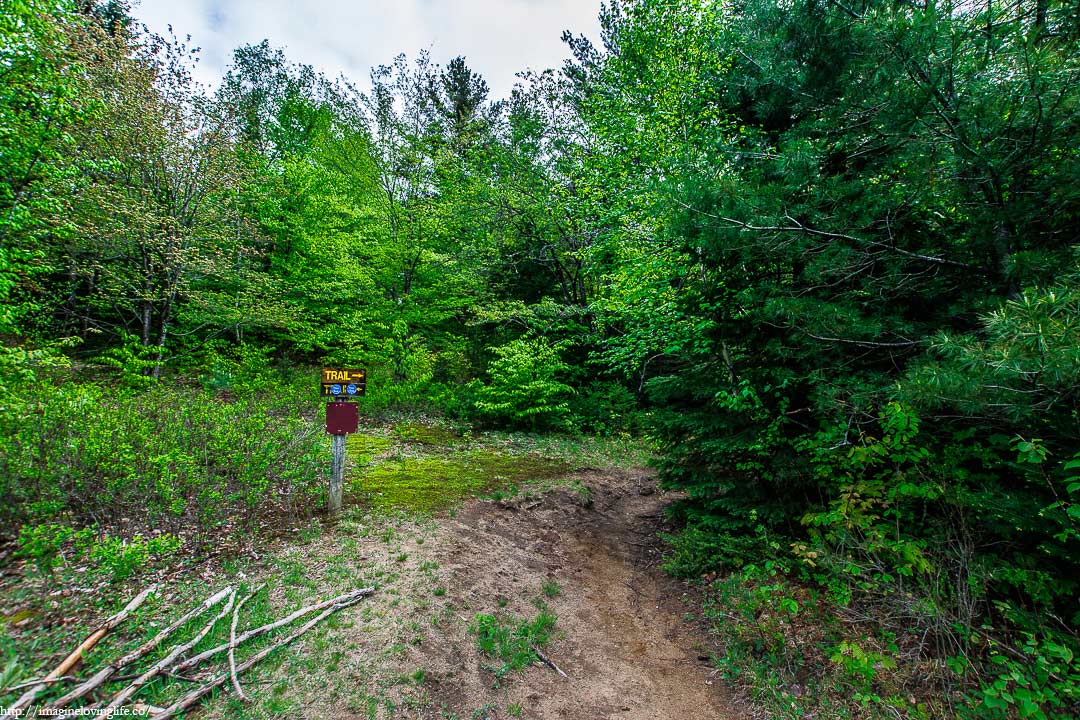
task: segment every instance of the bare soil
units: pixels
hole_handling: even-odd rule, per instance
[[[437,562],[456,621],[441,623],[401,659],[402,667],[422,667],[426,670],[424,704],[413,710],[398,708],[399,717],[505,718],[520,712],[521,717],[542,719],[719,720],[749,717],[737,710],[733,693],[722,685],[709,661],[710,640],[688,611],[694,607],[692,590],[659,570],[661,510],[670,499],[656,489],[654,479],[645,471],[606,470],[581,472],[577,477],[589,490],[589,502],[574,490],[556,489],[538,498],[507,502],[471,501],[452,516],[440,518],[433,535],[407,549]],[[557,634],[543,653],[570,677],[564,677],[540,663],[506,677],[497,688],[490,664],[479,652],[467,626],[474,613],[504,613],[519,617],[534,616],[541,601],[558,615]],[[552,598],[541,593],[542,583],[554,580],[562,590]],[[357,649],[366,653],[375,638],[369,637]]]

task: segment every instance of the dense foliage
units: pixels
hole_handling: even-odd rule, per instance
[[[689,494],[671,568],[687,574],[778,559],[827,587],[840,602],[867,605],[903,643],[915,637],[961,664],[983,651],[1015,670],[990,630],[1018,626],[1030,637],[1036,666],[1075,653],[1076,610],[1078,413],[1077,274],[1080,68],[1076,7],[1052,3],[719,3],[657,0],[615,5],[607,15],[604,53],[579,41],[572,73],[581,85],[582,111],[606,151],[596,165],[613,206],[648,247],[631,261],[637,273],[613,275],[608,356],[645,374],[664,448],[663,477]],[[1076,709],[1075,669],[984,687],[980,716],[1046,705],[1066,714]]]
[[[192,82],[186,46],[136,30],[121,3],[7,1],[0,23],[0,475],[3,525],[40,559],[92,526],[104,542],[158,525],[173,537],[302,507],[319,474],[297,405],[255,399],[260,389],[285,383],[289,368],[325,362],[368,366],[374,407],[430,406],[479,424],[614,434],[645,429],[660,442],[663,482],[685,491],[668,569],[689,576],[738,570],[745,594],[723,579],[712,591],[755,618],[777,601],[787,615],[727,629],[734,658],[771,657],[779,668],[819,662],[851,679],[849,702],[915,715],[965,711],[976,716],[1068,717],[1080,710],[1076,636],[1080,531],[1080,8],[1068,0],[906,1],[622,0],[602,9],[603,45],[566,34],[572,57],[561,71],[525,72],[510,98],[497,100],[462,57],[440,67],[425,54],[374,68],[367,93],[291,62],[268,42],[242,48],[212,94]],[[810,606],[872,619],[873,632],[837,631],[802,655],[788,625]],[[922,669],[883,681],[898,662]],[[907,699],[921,685],[937,699]]]

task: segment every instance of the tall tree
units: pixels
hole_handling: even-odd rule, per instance
[[[1069,349],[1080,203],[1077,191],[1080,69],[1071,3],[856,3],[678,0],[613,3],[604,17],[604,50],[576,41],[571,77],[579,84],[583,112],[602,149],[592,163],[597,193],[614,185],[623,198],[606,217],[621,239],[602,305],[613,328],[608,355],[646,375],[664,448],[663,477],[690,494],[681,514],[688,523],[676,556],[685,573],[762,559],[793,543],[853,592],[884,593],[899,604],[897,576],[906,591],[938,592],[940,576],[974,591],[976,610],[1018,621],[1023,606],[1061,613],[1075,601],[1077,584],[1059,581],[1080,558],[1069,501],[1067,460],[1079,450],[1077,391]],[[972,623],[972,607],[934,596],[960,628]],[[1011,330],[1028,339],[1014,344],[1004,338]]]
[[[440,114],[449,124],[451,133],[459,142],[463,141],[472,124],[481,120],[489,89],[483,78],[468,67],[463,56],[458,56],[451,60],[447,67],[439,72],[437,81],[431,89],[432,101]]]
[[[77,32],[82,23],[72,5],[30,1],[9,3],[0,17],[0,127],[5,128],[0,134],[0,334],[23,334],[41,309],[44,300],[36,290],[34,277],[47,270],[51,261],[40,249],[64,214],[65,197],[47,191],[50,182],[62,176],[70,166],[67,160],[71,145],[68,133],[91,107],[75,69],[78,58],[66,47],[69,34]]]
[[[158,377],[181,306],[197,289],[198,282],[219,272],[236,270],[238,218],[235,201],[241,175],[223,118],[196,89],[188,72],[189,55],[184,45],[152,36],[133,35],[92,25],[72,41],[85,59],[88,92],[100,109],[93,123],[81,124],[71,131],[82,173],[62,184],[71,199],[73,228],[63,243],[64,266],[54,279],[67,297],[58,309],[87,338],[92,331],[135,336],[148,374]]]

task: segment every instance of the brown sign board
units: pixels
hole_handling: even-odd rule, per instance
[[[346,402],[329,402],[326,407],[326,432],[332,435],[343,435],[358,432],[358,408],[357,404]]]
[[[343,369],[323,368],[322,373],[321,391],[322,395],[343,399],[365,395],[366,383],[366,369]]]

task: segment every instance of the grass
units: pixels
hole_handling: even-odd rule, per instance
[[[393,445],[393,440],[387,436],[364,434],[350,434],[346,440],[346,451],[350,458],[358,464],[367,464],[371,462],[378,456],[388,451]]]
[[[496,501],[527,498],[561,487],[569,489],[584,507],[592,503],[591,492],[580,480],[566,477],[576,467],[643,467],[654,454],[650,441],[625,437],[610,438],[490,432],[471,435],[440,424],[407,422],[396,425],[389,435],[368,432],[351,435],[347,442],[347,451],[352,464],[348,486],[352,499],[376,508],[428,513],[450,510],[462,500],[471,497],[486,496]]]
[[[242,607],[240,630],[274,620],[301,606],[359,586],[378,585],[378,594],[322,624],[294,645],[270,656],[242,678],[254,702],[241,705],[225,692],[206,704],[205,716],[248,720],[297,712],[316,697],[340,713],[346,701],[354,715],[373,717],[385,708],[423,705],[432,675],[398,686],[390,681],[417,668],[416,646],[425,643],[424,629],[454,625],[467,605],[448,603],[445,571],[425,556],[435,524],[431,514],[468,498],[503,488],[510,494],[545,492],[560,486],[587,498],[589,488],[566,475],[581,464],[609,466],[628,456],[626,443],[576,438],[549,439],[509,434],[461,435],[444,427],[411,423],[381,434],[374,430],[348,437],[352,502],[334,525],[295,520],[286,533],[261,538],[256,554],[225,552],[217,561],[178,555],[166,569],[142,567],[124,584],[107,581],[68,563],[45,576],[32,574],[0,578],[0,688],[47,673],[100,620],[122,607],[140,588],[167,577],[158,594],[88,655],[79,676],[87,676],[141,643],[225,584],[238,587],[238,600],[262,581],[266,585]],[[502,609],[495,615],[475,615],[473,625],[481,651],[493,664],[496,681],[536,659],[533,649],[547,644],[556,619],[541,601],[533,618],[509,618]],[[144,688],[137,699],[158,706],[165,706],[190,687],[165,678]],[[132,671],[146,668],[177,642],[193,636],[210,615],[203,614]],[[228,620],[217,625],[193,652],[221,643],[228,631]],[[276,637],[263,637],[245,644],[244,656],[272,643]],[[556,598],[562,589],[553,579],[539,589],[543,597]],[[57,685],[43,699],[57,697],[67,688]],[[0,697],[0,706],[12,704],[13,696]],[[508,598],[499,597],[498,608],[507,608]],[[397,666],[395,675],[386,673],[387,665]],[[360,644],[342,645],[343,636]],[[419,616],[423,623],[404,621]]]
[[[454,445],[461,439],[461,435],[452,429],[441,425],[414,423],[404,423],[395,427],[394,434],[400,440],[413,443],[438,447],[448,447]]]
[[[536,650],[549,642],[557,620],[554,614],[544,608],[531,620],[485,614],[475,615],[469,629],[476,637],[477,648],[481,654],[500,663],[489,666],[494,675],[496,688],[507,674],[521,670],[538,660]]]
[[[200,716],[250,720],[296,714],[316,699],[330,707],[357,697],[357,684],[367,694],[356,701],[360,717],[370,710],[369,697],[381,708],[388,699],[401,705],[426,703],[422,684],[414,676],[408,687],[398,688],[388,684],[384,664],[369,648],[369,637],[389,637],[396,661],[408,661],[404,648],[419,635],[415,628],[399,622],[400,614],[388,608],[409,578],[386,570],[399,567],[398,552],[381,543],[375,532],[362,537],[360,531],[382,522],[394,537],[425,537],[435,526],[394,514],[364,515],[354,511],[346,512],[334,533],[312,534],[304,545],[294,544],[295,536],[273,547],[260,548],[264,557],[258,560],[245,556],[234,556],[219,564],[200,562],[189,571],[165,578],[163,572],[147,572],[127,582],[104,584],[94,593],[61,590],[80,587],[88,578],[73,568],[64,568],[49,579],[34,576],[18,582],[0,577],[0,606],[13,609],[0,625],[0,689],[45,674],[104,618],[115,612],[142,588],[158,580],[159,592],[87,654],[78,677],[86,677],[142,643],[214,592],[228,585],[237,588],[237,602],[261,583],[265,586],[245,603],[239,617],[239,631],[276,620],[299,607],[361,586],[378,585],[377,594],[327,619],[294,644],[275,652],[241,678],[253,703],[241,705],[226,692],[207,702]],[[159,649],[124,672],[143,671],[175,645],[193,636],[224,605],[220,605],[177,630]],[[165,707],[192,686],[164,678],[147,685],[135,700]],[[299,627],[301,620],[270,635],[248,641],[239,656],[242,660]],[[225,618],[191,651],[191,655],[227,641],[229,621]],[[42,701],[55,698],[71,687],[60,684],[40,696]],[[436,563],[426,563],[425,582],[437,584]],[[221,671],[221,656],[205,666],[214,673]],[[11,706],[15,693],[0,696],[0,706]],[[127,683],[107,684],[105,698]]]

